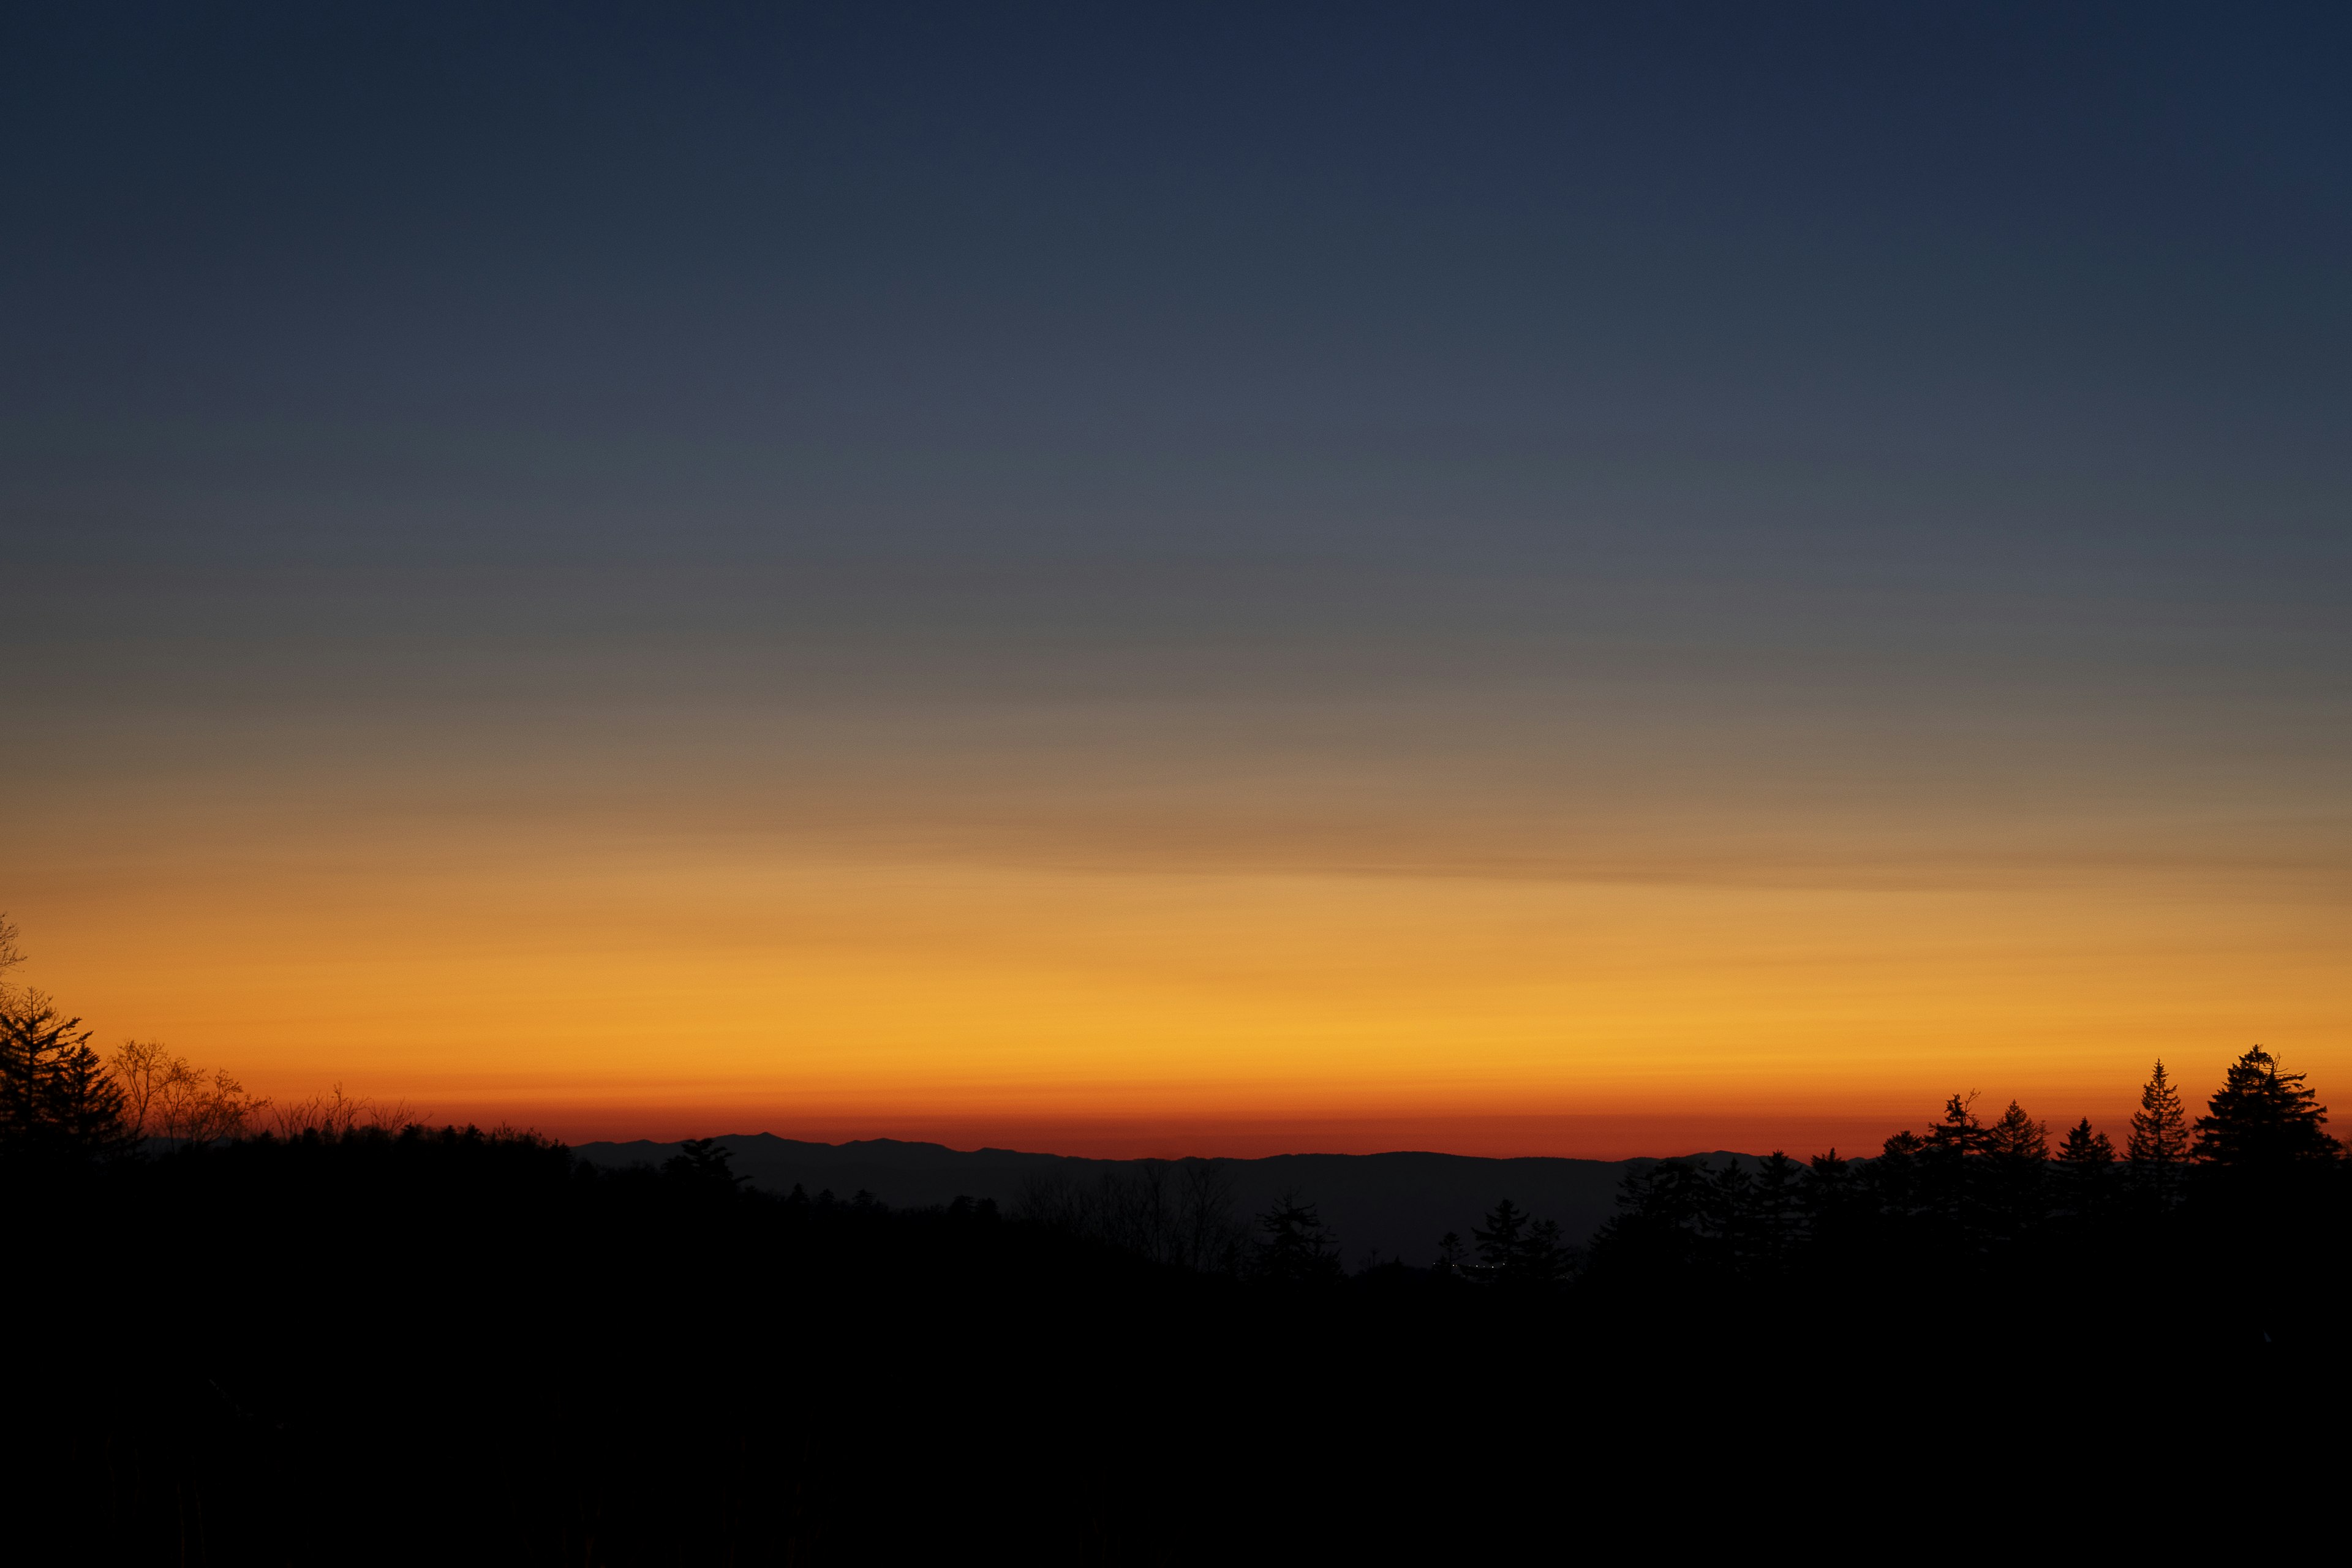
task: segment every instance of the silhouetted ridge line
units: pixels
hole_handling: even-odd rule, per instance
[[[1559,1226],[1568,1245],[1587,1241],[1611,1215],[1625,1173],[1655,1161],[1590,1161],[1543,1156],[1486,1157],[1397,1150],[1373,1154],[1291,1154],[1201,1161],[1225,1173],[1238,1207],[1257,1213],[1287,1191],[1307,1194],[1351,1267],[1372,1256],[1427,1264],[1438,1237],[1449,1232],[1466,1233],[1502,1199],[1509,1198]],[[761,1133],[717,1137],[757,1189],[782,1194],[794,1186],[862,1188],[896,1206],[931,1207],[962,1194],[992,1198],[1009,1212],[1019,1206],[1040,1173],[1061,1172],[1080,1184],[1126,1177],[1150,1164],[1185,1165],[1191,1161],[1108,1160],[994,1149],[958,1151],[932,1142],[873,1138],[829,1145]],[[676,1152],[677,1144],[635,1142],[583,1143],[575,1152],[604,1169],[663,1161]],[[1719,1152],[1692,1158],[1753,1164],[1757,1156]]]

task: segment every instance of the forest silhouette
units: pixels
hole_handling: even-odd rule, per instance
[[[2084,1118],[2056,1137],[2013,1101],[1995,1115],[1965,1093],[1867,1158],[1664,1160],[1629,1164],[1616,1215],[1587,1241],[1505,1198],[1469,1236],[1431,1237],[1427,1257],[1348,1268],[1310,1192],[1244,1214],[1212,1162],[1143,1162],[1088,1184],[1042,1174],[1019,1200],[895,1209],[863,1194],[751,1191],[717,1142],[691,1140],[662,1164],[601,1171],[532,1132],[422,1125],[407,1110],[333,1095],[279,1108],[147,1042],[101,1057],[89,1030],[34,989],[0,990],[0,1151],[15,1283],[5,1302],[16,1416],[0,1481],[18,1538],[70,1541],[73,1560],[191,1563],[487,1560],[580,1563],[877,1562],[990,1549],[1052,1561],[1170,1562],[1445,1547],[1459,1507],[1496,1509],[1482,1540],[1549,1539],[1519,1502],[1583,1483],[1623,1500],[1713,1473],[1727,1500],[1785,1472],[1793,1454],[1714,1469],[1685,1454],[1690,1421],[1878,1409],[1953,1380],[1990,1380],[2009,1396],[1959,1399],[1906,1454],[1910,1471],[2028,1455],[1975,1436],[2008,1416],[2021,1380],[2062,1377],[2078,1401],[2165,1368],[2197,1367],[2200,1422],[2254,1433],[2303,1395],[2311,1364],[2340,1349],[2352,1173],[2313,1088],[2259,1046],[2239,1055],[2197,1115],[2164,1065],[2156,1065],[2121,1147]],[[0,981],[19,956],[0,921]]]

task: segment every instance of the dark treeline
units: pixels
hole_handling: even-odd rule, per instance
[[[361,1127],[68,1164],[52,1149],[5,1162],[18,1286],[5,1311],[12,1338],[41,1346],[40,1363],[14,1390],[49,1414],[5,1473],[12,1520],[44,1513],[123,1562],[346,1562],[357,1557],[606,1563],[877,1560],[926,1552],[960,1534],[1019,1536],[1047,1557],[1086,1554],[1093,1542],[1143,1557],[1171,1531],[1091,1472],[1105,1456],[1049,1436],[1068,1423],[1113,1424],[1131,1398],[1163,1410],[1189,1398],[1182,1369],[1222,1361],[1202,1322],[1212,1278],[1154,1266],[970,1204],[898,1212],[858,1197],[751,1194],[737,1185],[720,1152],[698,1145],[663,1168],[600,1173],[528,1133]],[[1028,1450],[1065,1495],[1051,1513],[1028,1518],[995,1471],[1009,1449]],[[1097,1390],[1088,1370],[1116,1363],[1122,1373]]]
[[[1188,1231],[1182,1170],[1152,1185],[1166,1212],[1071,1194],[1059,1213],[1005,1216],[984,1202],[896,1211],[862,1194],[751,1193],[716,1145],[696,1142],[661,1166],[603,1172],[530,1132],[422,1126],[344,1095],[278,1109],[149,1047],[100,1059],[85,1028],[37,992],[0,995],[0,1201],[8,1218],[0,1331],[9,1414],[0,1461],[0,1520],[26,1560],[177,1563],[493,1562],[568,1563],[881,1562],[991,1548],[1044,1561],[1171,1562],[1229,1556],[1252,1475],[1280,1471],[1320,1499],[1386,1460],[1349,1411],[1354,1373],[1382,1324],[1313,1289],[1343,1283],[1336,1250],[1307,1205],[1277,1205],[1264,1237],[1242,1234],[1219,1187],[1194,1187]],[[1330,1536],[1324,1505],[1309,1501],[1250,1525],[1263,1544]]]
[[[2013,1101],[1996,1118],[1979,1115],[1972,1098],[1955,1095],[1926,1133],[1897,1132],[1867,1162],[1823,1155],[1803,1164],[1776,1153],[1754,1167],[1667,1160],[1629,1174],[1617,1215],[1596,1239],[1580,1272],[1579,1288],[1591,1296],[1641,1300],[1722,1288],[1810,1307],[1887,1294],[1936,1300],[1942,1310],[2028,1318],[2126,1304],[2143,1319],[2197,1320],[2209,1333],[2256,1342],[2307,1344],[2335,1332],[2352,1233],[2352,1165],[2325,1129],[2326,1110],[2307,1083],[2258,1047],[2244,1052],[2193,1122],[2160,1061],[2145,1089],[2123,1152],[2084,1119],[2056,1140]]]
[[[2302,1080],[2251,1052],[2194,1123],[2163,1083],[2121,1152],[2078,1126],[2055,1144],[2019,1110],[1984,1120],[1966,1100],[1866,1162],[1660,1163],[1635,1172],[1619,1217],[1584,1249],[1508,1202],[1430,1262],[1347,1269],[1308,1194],[1240,1215],[1208,1162],[1149,1163],[1091,1187],[1041,1183],[1006,1215],[982,1202],[895,1211],[861,1195],[751,1193],[708,1142],[657,1167],[600,1172],[530,1133],[417,1126],[339,1096],[273,1118],[217,1075],[178,1072],[176,1137],[143,1132],[136,1061],[110,1068],[45,997],[7,993],[0,1154],[9,1269],[0,1313],[10,1412],[0,1491],[13,1541],[70,1542],[24,1560],[282,1563],[462,1559],[576,1564],[870,1562],[978,1552],[1066,1562],[1184,1562],[1454,1551],[1529,1537],[1557,1552],[1570,1513],[1764,1528],[1744,1501],[1820,1458],[1805,1444],[1694,1448],[1694,1420],[1836,1430],[1958,1381],[1985,1384],[2007,1420],[2031,1388],[2079,1408],[2160,1368],[2161,1398],[2217,1436],[2259,1441],[2315,1359],[2336,1353],[2347,1173]],[[1980,1471],[2041,1488],[2046,1442],[1983,1443],[1965,1413],[1906,1434],[1906,1468],[1876,1479],[1874,1496]],[[1837,1462],[1849,1487],[1885,1457],[1848,1444]],[[1868,1538],[1815,1522],[1802,1539],[1862,1551]]]
[[[1986,1289],[1996,1299],[2031,1304],[2034,1280],[2165,1270],[2170,1300],[2197,1296],[2253,1325],[2324,1299],[2305,1279],[2330,1274],[2352,1218],[2352,1172],[2311,1087],[2258,1046],[2233,1063],[2202,1114],[2192,1119],[2162,1062],[2156,1064],[2122,1150],[2084,1118],[2056,1139],[2015,1101],[1988,1120],[1971,1096],[1953,1095],[1927,1132],[1899,1131],[1871,1159],[1684,1159],[1638,1163],[1627,1173],[1615,1216],[1587,1247],[1570,1246],[1557,1225],[1503,1199],[1471,1235],[1438,1237],[1427,1268],[1392,1262],[1356,1275],[1436,1289],[1477,1285],[1613,1303],[1733,1286],[1768,1300],[1792,1302],[1812,1292],[1930,1280],[1948,1293]],[[1034,1179],[1015,1212],[1046,1228],[1157,1262],[1247,1279],[1338,1281],[1346,1272],[1308,1198],[1293,1194],[1255,1217],[1236,1215],[1230,1182],[1209,1161],[1138,1162],[1084,1183],[1059,1173]]]

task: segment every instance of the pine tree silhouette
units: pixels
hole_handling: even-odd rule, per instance
[[[2135,1164],[2163,1171],[2181,1163],[2189,1156],[2190,1135],[2180,1097],[2160,1058],[2155,1062],[2151,1077],[2142,1090],[2141,1110],[2133,1116],[2125,1155]]]
[[[2063,1174],[2062,1191],[2065,1202],[2077,1216],[2094,1216],[2103,1212],[2111,1194],[2111,1173],[2117,1155],[2106,1133],[2095,1130],[2086,1115],[2067,1131],[2056,1153],[2057,1166]]]
[[[1923,1152],[1934,1156],[1951,1158],[1985,1152],[1990,1146],[1990,1134],[1972,1110],[1976,1095],[1973,1091],[1965,1097],[1956,1092],[1948,1098],[1942,1119],[1931,1127]]]
[[[2068,1131],[2056,1154],[2058,1161],[2070,1165],[2094,1168],[2108,1166],[2116,1160],[2116,1153],[2111,1141],[2104,1131],[2095,1131],[2088,1118],[2084,1117]]]
[[[1543,1218],[1529,1226],[1521,1254],[1521,1278],[1528,1284],[1547,1284],[1565,1278],[1569,1272],[1571,1256],[1558,1222]]]
[[[2210,1114],[2197,1119],[2195,1156],[2217,1166],[2243,1170],[2275,1168],[2298,1163],[2336,1158],[2341,1151],[2336,1142],[2323,1130],[2327,1115],[2301,1074],[2282,1073],[2277,1059],[2258,1045],[2249,1049],[2229,1068],[2224,1086],[2210,1100]]]
[[[2046,1160],[2049,1155],[2045,1125],[2029,1118],[2017,1101],[2012,1100],[2000,1120],[1985,1130],[1985,1145],[1989,1152],[2012,1159],[2036,1161]]]
[[[0,997],[0,1147],[17,1154],[80,1157],[114,1152],[125,1142],[122,1090],[107,1073],[79,1018],[62,1016],[47,995],[26,989]]]
[[[1296,1284],[1333,1281],[1345,1277],[1336,1238],[1323,1227],[1316,1205],[1304,1202],[1294,1193],[1279,1196],[1274,1208],[1258,1216],[1259,1226],[1265,1234],[1257,1254],[1257,1271],[1262,1278],[1282,1283]]]
[[[1777,1273],[1808,1229],[1805,1200],[1808,1190],[1805,1169],[1781,1151],[1776,1151],[1759,1163],[1749,1198],[1751,1239],[1758,1261]]]
[[[1521,1261],[1525,1242],[1523,1232],[1529,1216],[1506,1196],[1487,1215],[1485,1227],[1474,1227],[1473,1235],[1481,1262],[1499,1275],[1509,1275]]]
[[[716,1192],[732,1193],[750,1182],[750,1177],[733,1173],[731,1167],[732,1152],[719,1145],[713,1138],[688,1139],[680,1144],[680,1152],[663,1163],[664,1175],[688,1184]]]

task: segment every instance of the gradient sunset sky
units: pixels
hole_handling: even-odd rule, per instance
[[[284,1100],[336,1083],[432,1113],[591,1138],[753,1131],[1157,1154],[1397,1148],[1587,1155],[1870,1146],[1959,1090],[2117,1131],[2158,1054],[2200,1099],[2258,1040],[2352,1109],[2352,9],[1965,5],[1591,6],[12,6],[0,16],[0,891],[39,984],[114,1043],[149,1037]]]

